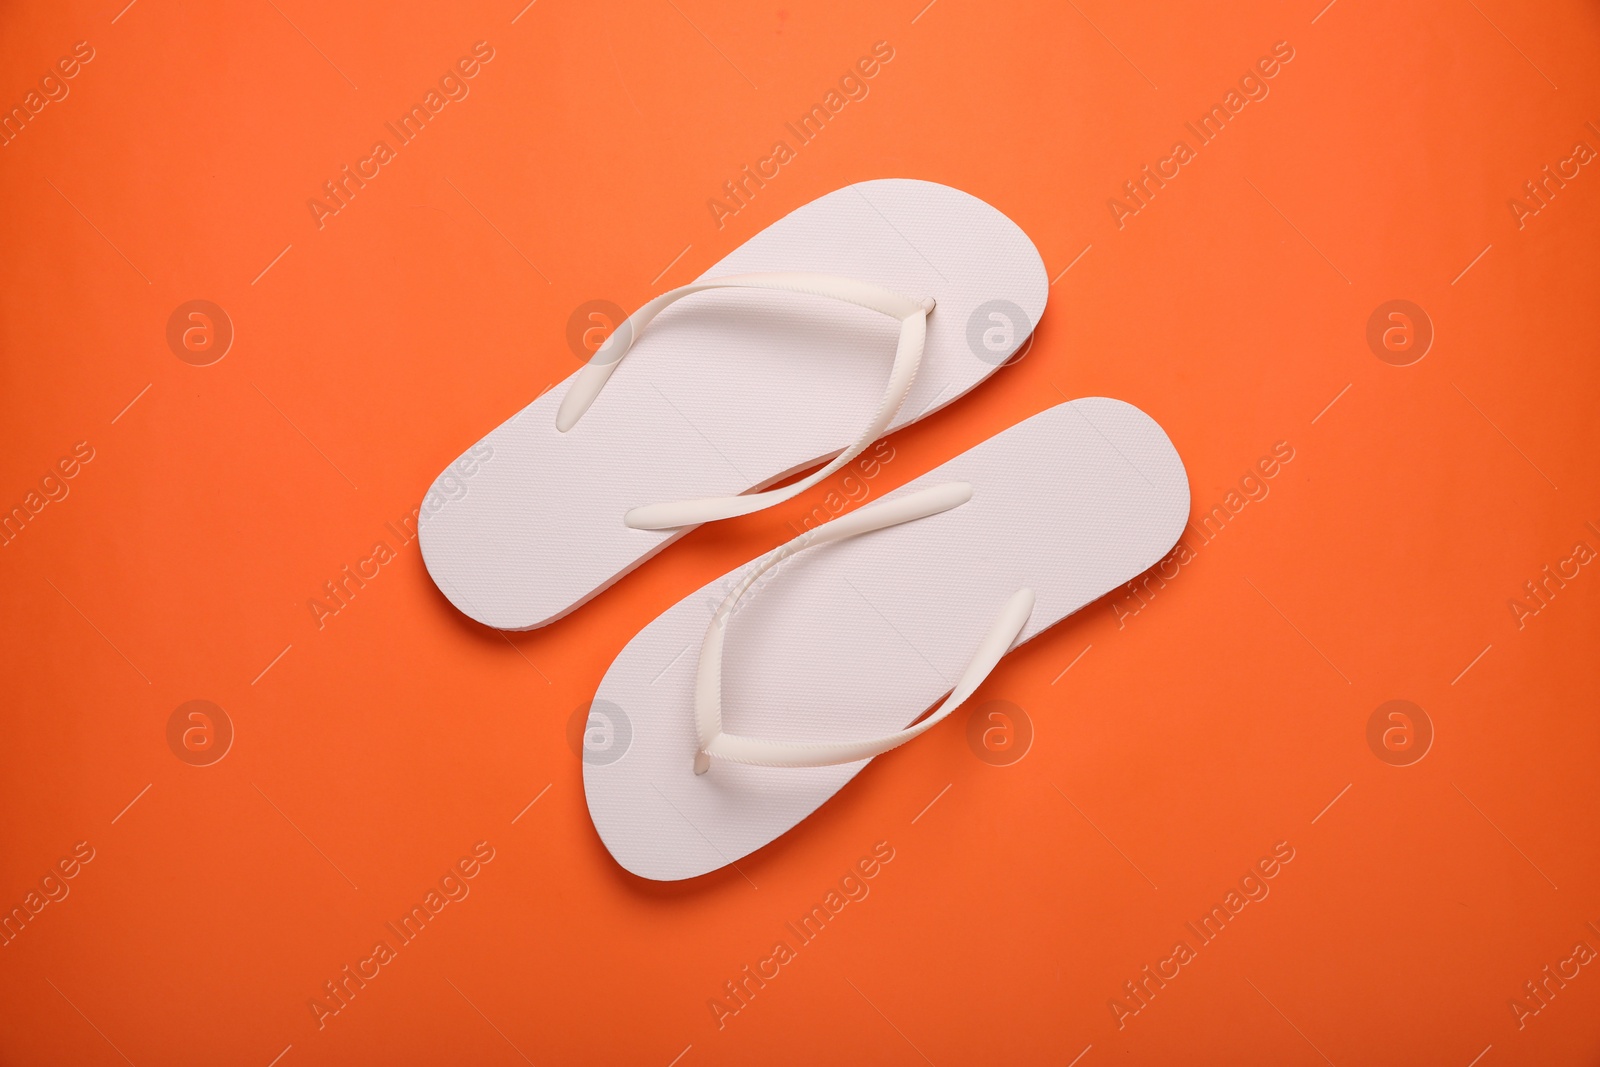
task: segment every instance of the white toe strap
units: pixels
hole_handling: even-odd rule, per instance
[[[696,677],[696,723],[700,749],[695,758],[694,773],[703,774],[709,769],[711,757],[760,766],[791,767],[819,767],[866,760],[908,742],[937,724],[968,699],[1008,651],[1028,621],[1035,601],[1034,592],[1025,588],[1012,595],[981,642],[957,684],[936,711],[909,728],[880,737],[839,742],[791,742],[764,740],[725,733],[722,729],[721,678],[724,641],[728,620],[736,604],[762,575],[792,555],[811,547],[941,513],[971,500],[972,486],[964,482],[949,483],[865,508],[799,536],[767,556],[727,596],[716,611],[702,645]]]
[[[902,325],[886,391],[872,420],[854,441],[825,466],[804,479],[779,489],[758,493],[654,504],[633,508],[623,518],[628,527],[659,531],[752,513],[788,499],[817,484],[855,458],[887,429],[914,382],[926,342],[926,316],[935,307],[933,299],[916,300],[863,281],[826,275],[794,272],[739,275],[697,282],[670,291],[650,300],[620,325],[577,374],[558,408],[556,424],[558,431],[566,434],[592,405],[613,372],[649,322],[670,304],[688,295],[717,288],[751,288],[789,291],[827,297],[860,306],[900,320]]]

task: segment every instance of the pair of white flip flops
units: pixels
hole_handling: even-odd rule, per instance
[[[1156,563],[1178,539],[1190,506],[1186,474],[1172,443],[1149,416],[1118,400],[1085,397],[1041,412],[870,505],[814,529],[685,598],[634,636],[606,673],[591,708],[583,777],[591,817],[605,845],[624,868],[652,880],[686,879],[731,864],[796,826],[879,754],[914,738],[956,710],[1007,652]],[[701,522],[750,513],[792,497],[850,462],[883,434],[925,416],[970,391],[1025,344],[1044,309],[1049,284],[1039,252],[1012,220],[973,196],[932,182],[892,179],[850,185],[800,208],[756,235],[695,282],[655,298],[621,324],[584,367],[476,443],[435,481],[423,504],[419,540],[431,577],[464,613],[494,628],[527,630],[556,621]],[[816,472],[776,491],[763,488],[827,460]]]

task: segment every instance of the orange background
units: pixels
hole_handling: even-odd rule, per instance
[[[1586,566],[1521,626],[1507,603],[1584,541],[1600,549],[1595,295],[1600,179],[1591,163],[1520,229],[1507,201],[1596,131],[1600,16],[1592,4],[1302,2],[998,5],[953,0],[751,6],[713,0],[328,6],[293,0],[184,8],[161,0],[5,6],[0,101],[11,108],[81,39],[95,56],[0,154],[4,198],[0,505],[17,506],[79,441],[95,455],[0,553],[6,729],[0,903],[17,907],[79,840],[95,855],[0,953],[0,1060],[9,1063],[977,1063],[1567,1064],[1600,1056],[1600,967],[1586,966],[1521,1025],[1509,1002],[1581,942],[1600,949],[1596,688],[1600,579]],[[775,218],[845,183],[896,175],[970,190],[1020,222],[1056,280],[1032,350],[962,402],[895,436],[876,496],[1065,396],[1108,395],[1140,405],[1167,429],[1189,468],[1197,517],[1281,440],[1296,458],[1135,616],[1127,598],[1098,602],[1009,658],[977,697],[1020,706],[1036,734],[1025,758],[1002,768],[979,759],[956,723],[882,758],[796,831],[733,868],[685,884],[646,884],[617,868],[591,829],[567,726],[629,635],[692,589],[780,542],[825,494],[696,532],[548,630],[503,636],[460,617],[431,585],[415,546],[391,534],[447,461],[578,364],[564,339],[571,311],[595,298],[629,307],[693,277]],[[895,56],[819,137],[720,230],[705,203],[881,40]],[[307,204],[479,40],[495,49],[469,88],[320,230]],[[309,1003],[480,840],[495,856],[436,921],[320,1028]],[[1120,230],[1106,203],[1282,40],[1295,59]],[[720,1030],[708,1004],[880,840],[896,858]],[[1295,856],[1232,924],[1121,1027],[1110,1003],[1280,841]],[[1437,334],[1421,362],[1392,367],[1367,347],[1367,317],[1395,297],[1419,303]],[[193,367],[167,347],[167,317],[192,298],[220,304],[237,334],[219,363]],[[237,734],[221,762],[191,767],[167,745],[168,718],[193,698],[220,704]],[[1367,719],[1391,698],[1422,707],[1436,734],[1422,761],[1393,767],[1367,743]],[[399,556],[320,629],[306,603],[381,539]]]

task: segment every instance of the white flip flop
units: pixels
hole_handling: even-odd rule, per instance
[[[964,192],[925,181],[890,179],[850,185],[801,207],[753,237],[693,283],[657,296],[628,318],[582,368],[473,445],[435,480],[422,505],[419,528],[422,553],[435,583],[462,612],[492,627],[519,630],[544,626],[574,609],[698,523],[752,512],[787,499],[843,466],[884,433],[919,419],[973,389],[1027,341],[1045,308],[1048,284],[1040,254],[1020,228],[998,210]],[[778,491],[752,492],[833,456],[818,472]]]
[[[698,876],[736,861],[793,828],[864,768],[870,758],[916,737],[955,710],[1007,652],[1156,563],[1176,542],[1187,519],[1190,497],[1185,469],[1164,431],[1143,412],[1121,401],[1088,397],[1048,409],[985,442],[875,503],[812,530],[691,595],[658,617],[625,646],[605,675],[591,708],[583,756],[587,806],[600,837],[621,866],[647,879],[674,880]],[[949,695],[931,715],[917,720],[943,694]]]

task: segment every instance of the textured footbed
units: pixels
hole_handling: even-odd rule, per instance
[[[1087,397],[1040,412],[884,498],[951,481],[972,483],[973,499],[952,511],[799,553],[762,578],[729,619],[723,670],[724,729],[732,734],[799,741],[832,741],[885,735],[910,725],[949,691],[1007,599],[1020,588],[1034,589],[1038,599],[1018,645],[1155,564],[1175,543],[1187,519],[1190,497],[1185,469],[1164,431],[1139,409],[1117,400]],[[625,646],[605,675],[592,708],[584,754],[585,793],[596,830],[618,863],[636,874],[661,881],[693,877],[734,862],[793,828],[870,762],[811,769],[753,767],[714,760],[706,775],[695,776],[694,680],[700,645],[712,613],[753,562],[707,585],[658,617]]]
[[[501,629],[530,629],[555,621],[685,532],[629,530],[621,516],[641,504],[746,492],[836,455],[868,423],[886,387],[899,324],[877,313],[823,298],[780,292],[720,289],[687,297],[665,310],[644,332],[588,412],[568,434],[557,433],[554,417],[571,379],[558,384],[474,445],[436,479],[422,504],[421,551],[435,583],[463,613]],[[971,390],[1026,341],[1044,309],[1049,284],[1038,251],[1017,225],[993,207],[963,192],[923,180],[887,179],[848,186],[801,207],[754,236],[701,277],[783,271],[826,273],[866,281],[915,298],[934,297],[922,367],[893,426],[914,421]]]

